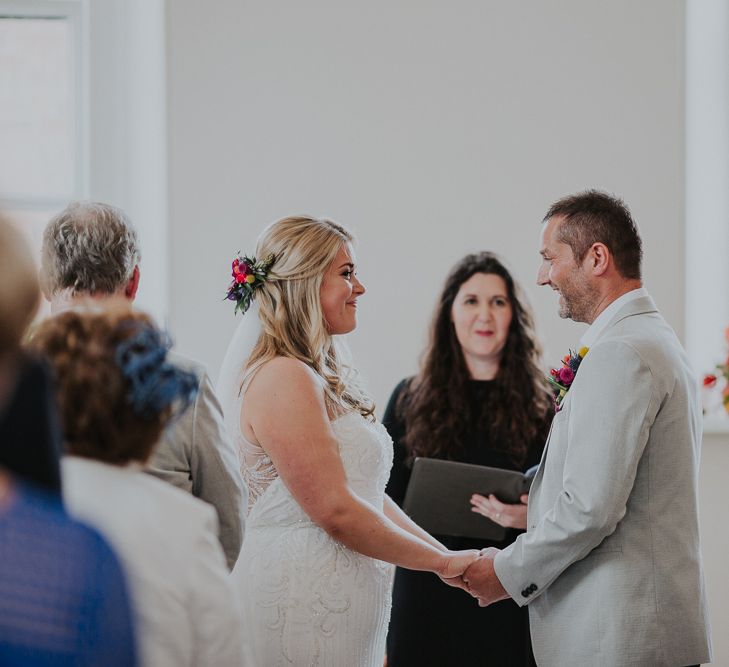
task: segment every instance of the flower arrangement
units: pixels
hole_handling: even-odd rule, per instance
[[[722,401],[725,411],[729,414],[729,355],[723,363],[716,364],[716,369],[717,373],[713,373],[705,374],[703,381],[703,386],[708,389],[716,387],[719,383],[719,377],[721,377],[723,382],[722,395]],[[729,343],[729,326],[725,331],[725,338],[728,345]]]
[[[255,291],[261,287],[267,279],[270,268],[275,259],[272,254],[260,261],[253,257],[239,254],[237,258],[232,261],[232,280],[225,298],[236,302],[234,313],[236,314],[240,311],[243,315],[248,309],[255,295]]]
[[[576,352],[570,351],[562,360],[562,366],[559,368],[552,368],[547,378],[553,393],[555,408],[559,413],[563,401],[573,382],[578,369],[582,361],[588,352],[588,347],[582,347]]]

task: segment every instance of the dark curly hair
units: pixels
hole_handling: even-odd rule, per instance
[[[151,454],[165,427],[173,416],[173,401],[187,405],[197,388],[197,378],[165,361],[166,347],[148,341],[151,337],[156,341],[159,333],[147,315],[133,312],[85,312],[67,311],[42,323],[34,333],[28,346],[47,358],[53,373],[65,444],[70,454],[119,465],[132,461],[145,462]],[[135,357],[122,360],[120,351]]]
[[[397,407],[406,425],[404,442],[411,459],[416,456],[451,459],[457,458],[465,443],[467,425],[471,423],[489,424],[495,445],[503,444],[505,452],[516,465],[523,465],[528,455],[530,447],[553,414],[552,402],[539,362],[541,351],[535,339],[533,319],[526,300],[510,274],[496,255],[489,251],[467,255],[454,266],[446,280],[432,320],[429,339],[419,374],[412,379],[401,394]],[[477,273],[498,275],[505,281],[512,310],[512,318],[498,373],[495,379],[496,389],[479,415],[470,415],[469,385],[470,375],[451,318],[453,303],[461,285]]]

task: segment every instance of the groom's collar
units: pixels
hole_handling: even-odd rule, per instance
[[[603,332],[611,323],[617,314],[626,306],[640,299],[647,299],[646,305],[646,310],[655,310],[655,307],[650,296],[644,286],[630,291],[620,296],[602,311],[599,315],[592,323],[581,338],[579,346],[591,348]],[[631,308],[631,315],[634,308]]]

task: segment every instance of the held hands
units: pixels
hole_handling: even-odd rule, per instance
[[[493,547],[481,550],[479,557],[471,564],[462,577],[469,593],[477,599],[479,606],[484,607],[498,601],[510,597],[495,574],[493,559],[500,550]]]
[[[521,495],[519,504],[507,504],[500,502],[493,493],[487,497],[474,493],[471,498],[472,511],[478,513],[504,527],[509,528],[526,529],[527,525],[527,516],[528,494]]]
[[[480,551],[471,550],[467,551],[452,551],[446,552],[444,565],[439,574],[442,581],[448,585],[464,589],[478,600],[479,606],[485,607],[495,602],[509,597],[496,575],[492,561],[499,550],[493,547],[489,547]]]
[[[446,551],[445,562],[438,575],[444,583],[450,586],[461,588],[467,591],[469,590],[463,580],[462,576],[469,566],[475,562],[480,556],[480,552],[476,550],[468,550],[464,551]]]
[[[484,607],[509,597],[495,573],[493,560],[500,550],[494,547],[490,547],[477,551],[446,551],[446,561],[438,574],[442,581],[450,586],[462,588],[478,600],[479,606]],[[528,494],[521,495],[519,504],[506,504],[501,502],[492,494],[487,497],[474,493],[471,499],[472,510],[490,519],[504,527],[522,529],[527,527]]]

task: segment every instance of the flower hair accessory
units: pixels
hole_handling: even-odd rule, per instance
[[[565,355],[562,361],[562,367],[551,369],[547,379],[552,389],[556,411],[559,412],[563,401],[573,382],[578,369],[582,361],[588,352],[589,348],[583,347],[576,352],[570,351],[568,355]]]
[[[130,386],[127,396],[127,400],[135,414],[140,417],[150,419],[177,402],[175,411],[179,416],[187,409],[196,396],[199,382],[195,374],[184,370],[167,361],[167,353],[171,346],[170,338],[152,326],[144,325],[128,339],[122,342],[116,350],[116,361]]]
[[[232,261],[232,280],[225,299],[237,302],[233,313],[237,314],[240,310],[243,315],[248,310],[255,295],[255,291],[263,286],[268,277],[269,270],[275,259],[273,255],[269,255],[263,260],[259,261],[254,257],[239,254],[237,258]]]

